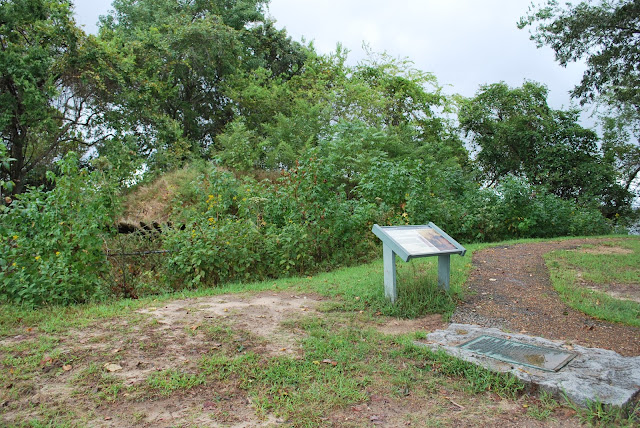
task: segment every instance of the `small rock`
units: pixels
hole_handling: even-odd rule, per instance
[[[122,370],[122,367],[120,365],[111,363],[106,363],[104,366],[105,369],[110,372],[114,372],[117,371]]]

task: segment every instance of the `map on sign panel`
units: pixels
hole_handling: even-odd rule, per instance
[[[456,251],[459,249],[447,239],[432,228],[416,228],[400,227],[396,228],[388,227],[384,230],[394,241],[405,249],[409,254],[416,255]]]

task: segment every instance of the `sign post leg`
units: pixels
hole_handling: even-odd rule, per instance
[[[389,246],[383,245],[384,278],[385,296],[394,304],[397,298],[396,277],[396,272],[395,257],[396,255]]]
[[[442,288],[447,292],[449,292],[450,280],[450,254],[438,255],[438,286]]]

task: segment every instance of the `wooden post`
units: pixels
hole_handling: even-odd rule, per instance
[[[450,282],[450,255],[448,254],[438,255],[438,286],[442,288],[447,292],[449,292]]]
[[[393,251],[388,245],[384,244],[383,247],[384,280],[385,295],[393,304],[397,299],[396,276],[396,272],[395,257],[396,255]]]

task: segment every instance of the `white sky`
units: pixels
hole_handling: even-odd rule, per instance
[[[364,41],[376,52],[384,51],[395,57],[406,57],[413,61],[418,69],[434,73],[441,85],[447,85],[447,92],[473,96],[481,84],[504,81],[511,86],[520,86],[526,78],[546,84],[550,91],[549,102],[553,108],[568,108],[571,104],[568,91],[579,82],[584,68],[583,64],[573,64],[564,69],[554,61],[553,52],[547,48],[537,49],[534,42],[530,41],[527,29],[519,30],[516,25],[518,18],[526,14],[532,0],[320,0],[271,0],[269,11],[278,28],[285,27],[294,40],[313,40],[317,51],[327,53],[335,50],[336,44],[340,43],[351,51],[349,58],[351,63],[355,63],[364,56],[362,45]],[[75,0],[76,19],[85,31],[95,33],[98,16],[109,12],[111,0]]]

